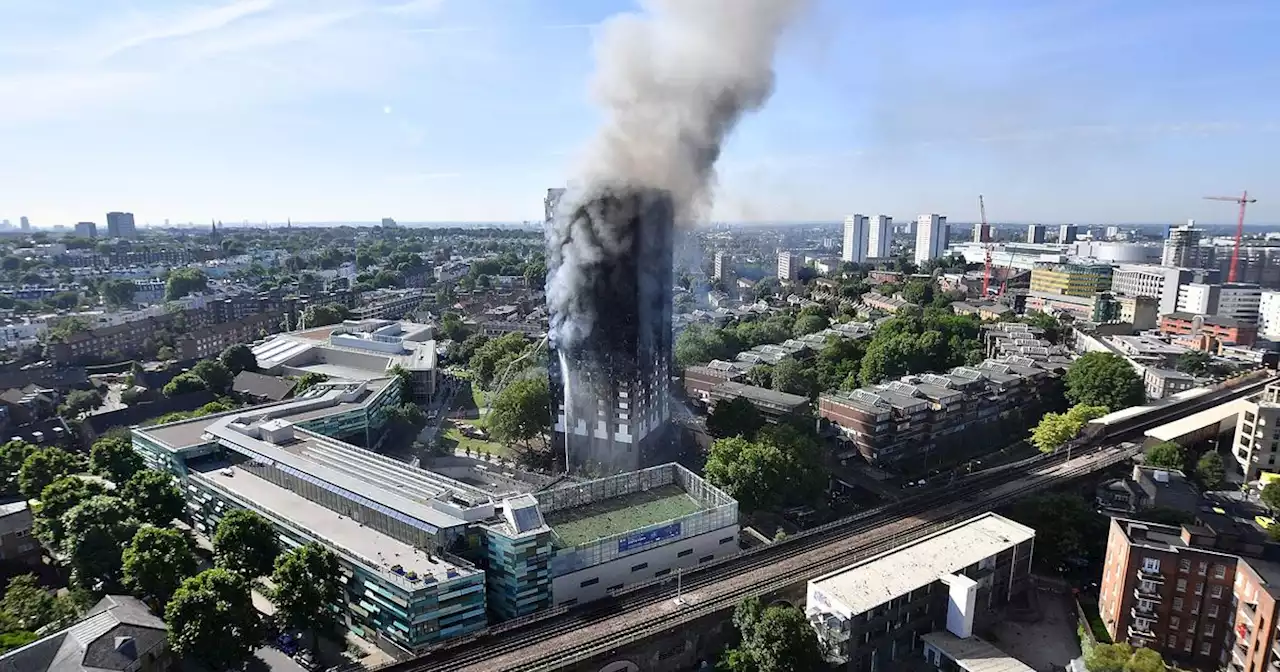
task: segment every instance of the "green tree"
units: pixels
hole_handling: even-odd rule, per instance
[[[794,607],[781,605],[762,608],[757,599],[752,598],[741,603],[735,611],[734,622],[738,628],[741,639],[740,646],[726,650],[720,666],[733,672],[810,672],[827,668],[820,643],[814,630],[803,613]]]
[[[252,655],[253,650],[264,638],[261,620],[252,600],[249,582],[246,578],[222,568],[214,568],[185,580],[173,595],[164,611],[169,645],[176,655],[201,662],[214,670],[239,669]]]
[[[390,433],[398,437],[404,437],[413,435],[425,425],[426,419],[426,414],[420,407],[412,403],[403,403],[387,409],[386,417]]]
[[[1138,648],[1133,653],[1125,667],[1125,672],[1166,672],[1168,668],[1159,653],[1154,650],[1146,648]]]
[[[91,448],[89,466],[91,472],[118,484],[123,484],[146,466],[142,458],[132,447],[130,439],[119,436],[107,436],[95,442]]]
[[[1177,358],[1175,364],[1176,370],[1193,375],[1203,374],[1208,370],[1212,360],[1211,356],[1205,352],[1196,350],[1192,350],[1181,354]]]
[[[191,294],[206,291],[208,283],[208,277],[201,269],[189,267],[175,269],[170,272],[166,285],[165,301],[175,301]]]
[[[1165,441],[1151,446],[1145,451],[1144,464],[1154,467],[1179,470],[1183,469],[1187,459],[1186,452],[1180,444],[1170,441]]]
[[[13,496],[19,493],[19,472],[29,455],[37,450],[37,446],[21,440],[13,439],[0,446],[0,494],[7,496]]]
[[[545,437],[550,428],[551,401],[548,379],[544,371],[536,375],[522,377],[508,384],[497,396],[487,417],[487,427],[495,439],[504,442],[527,442],[538,437]]]
[[[225,349],[221,354],[219,359],[224,367],[234,376],[243,371],[256,372],[259,367],[255,356],[249,346],[242,344],[235,344]]]
[[[514,332],[491,340],[479,347],[467,365],[473,377],[473,381],[479,383],[482,388],[489,389],[495,384],[501,382],[501,377],[505,375],[511,364],[529,350],[530,344],[524,334]]]
[[[447,339],[456,342],[461,342],[465,340],[471,332],[471,328],[466,325],[458,315],[451,312],[443,315],[440,321],[440,333]]]
[[[1051,493],[1024,499],[1010,507],[1008,514],[1010,518],[1036,530],[1036,547],[1035,562],[1052,571],[1059,571],[1069,560],[1082,559],[1091,567],[1099,567],[1105,554],[1109,519],[1094,510],[1092,501],[1072,493]]]
[[[114,308],[119,308],[131,305],[136,293],[137,287],[133,282],[122,279],[112,279],[102,283],[99,287],[99,292],[107,306]]]
[[[730,400],[717,402],[707,417],[706,424],[708,433],[717,438],[738,437],[753,440],[759,430],[765,426],[765,420],[752,402],[742,397],[736,397]]]
[[[1132,649],[1128,644],[1119,643],[1115,644],[1099,644],[1091,649],[1086,656],[1085,661],[1086,669],[1090,672],[1126,672],[1126,666],[1132,655]]]
[[[257,513],[242,509],[238,509],[228,513],[218,524],[212,540],[217,565],[249,578],[263,576],[271,572],[281,549],[277,534],[272,525]]]
[[[1065,377],[1067,397],[1072,403],[1106,407],[1117,411],[1145,403],[1145,390],[1141,379],[1128,361],[1118,355],[1104,352],[1088,352],[1070,365]]]
[[[133,514],[139,521],[162,527],[168,527],[174,519],[182,516],[185,508],[184,499],[173,478],[166,473],[150,469],[139,471],[125,483],[121,494]]]
[[[14,619],[16,627],[29,631],[33,631],[55,621],[57,617],[55,597],[46,589],[40,585],[36,576],[29,573],[16,576],[9,581],[2,602],[3,611]]]
[[[171,528],[160,528],[148,525],[139,529],[122,553],[123,584],[138,597],[151,600],[153,604],[164,605],[184,580],[196,574],[198,565],[192,544],[188,537],[178,530]]]
[[[61,550],[72,572],[73,580],[81,587],[95,591],[110,590],[119,585],[122,567],[122,550],[137,531],[138,525],[128,514],[128,507],[117,498],[107,495],[96,495],[78,504],[64,515],[63,522],[66,533]]]
[[[818,446],[813,438],[788,425],[776,425],[761,430],[753,442],[740,437],[716,440],[709,452],[704,472],[708,481],[735,497],[743,508],[749,511],[812,501],[826,489]]]
[[[163,394],[168,397],[173,397],[202,391],[209,388],[204,379],[192,372],[185,372],[176,376],[167,383],[162,389]]]
[[[307,372],[300,377],[295,388],[295,394],[300,394],[306,390],[320,383],[326,382],[330,379],[326,374],[315,372]]]
[[[207,388],[219,394],[225,394],[230,390],[234,375],[223,363],[216,359],[208,359],[201,361],[194,366],[190,372],[204,382]]]
[[[80,468],[80,462],[75,456],[57,447],[44,447],[36,450],[28,455],[24,461],[18,475],[19,491],[27,498],[37,498],[44,488],[60,478],[77,472]]]
[[[829,320],[826,316],[818,314],[809,314],[798,317],[793,326],[793,336],[799,337],[819,332],[829,327]]]
[[[274,585],[271,597],[281,624],[289,627],[309,630],[313,637],[312,649],[316,650],[316,640],[320,634],[333,636],[339,633],[340,620],[334,607],[342,602],[343,595],[339,562],[335,554],[319,544],[309,543],[282,555],[277,559],[271,578]]]
[[[1264,486],[1261,492],[1260,496],[1262,503],[1268,507],[1272,512],[1280,512],[1280,481],[1272,481]]]
[[[73,417],[79,416],[80,414],[89,412],[103,405],[103,398],[101,393],[95,390],[76,390],[67,395],[66,399],[63,404],[64,411],[63,415]]]
[[[792,357],[783,357],[772,369],[772,388],[777,391],[803,396],[812,396],[817,384],[815,372],[811,369],[804,366]]]
[[[391,367],[387,372],[397,379],[400,387],[402,401],[407,402],[411,402],[413,397],[414,381],[414,377],[413,372],[398,364]]]
[[[694,324],[688,327],[677,336],[673,349],[676,365],[682,369],[694,365],[707,363],[715,359],[725,359],[730,357],[742,346],[735,333],[703,325]]]
[[[166,345],[159,348],[157,352],[157,359],[161,361],[171,361],[177,358],[175,350],[171,347]]]
[[[1210,451],[1202,455],[1197,464],[1196,473],[1205,489],[1214,491],[1223,485],[1225,477],[1225,466],[1221,455],[1215,451]]]
[[[307,328],[312,328],[331,325],[340,323],[350,318],[350,311],[343,305],[335,303],[324,305],[312,305],[305,310],[302,316],[302,320]]]
[[[922,280],[915,280],[907,282],[903,285],[902,292],[903,298],[910,302],[919,306],[925,306],[931,303],[934,297],[934,289],[931,282]]]
[[[1044,453],[1051,453],[1061,448],[1079,435],[1088,422],[1107,414],[1108,409],[1100,406],[1089,406],[1078,404],[1064,413],[1047,413],[1042,416],[1041,420],[1032,431],[1031,443]]]
[[[106,494],[110,491],[107,486],[99,481],[74,475],[61,478],[49,485],[40,494],[40,505],[33,513],[33,532],[46,548],[60,549],[65,539],[65,528],[63,524],[63,516],[77,505],[97,495]]]

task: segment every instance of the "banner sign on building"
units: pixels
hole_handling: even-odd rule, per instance
[[[637,548],[667,540],[677,538],[681,535],[681,522],[676,522],[668,525],[631,534],[618,540],[618,553],[624,553]]]

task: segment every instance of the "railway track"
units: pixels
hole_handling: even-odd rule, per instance
[[[926,492],[797,534],[784,542],[757,548],[718,560],[681,574],[682,592],[692,595],[727,578],[764,570],[828,546],[863,537],[877,530],[891,530],[923,513],[961,507],[940,521],[910,527],[900,533],[881,534],[844,549],[816,565],[775,575],[717,596],[711,602],[694,604],[678,612],[681,623],[729,607],[746,595],[758,595],[801,580],[796,571],[813,577],[936,530],[955,521],[1008,503],[1025,495],[1130,458],[1134,451],[1096,446],[1076,448],[1070,455],[1077,460],[1090,459],[1112,449],[1112,456],[1101,461],[1088,461],[1070,471],[1049,476],[1065,462],[1069,454],[1040,455],[965,477],[941,491]],[[557,608],[497,625],[426,653],[418,658],[381,667],[379,672],[450,672],[466,669],[483,669],[483,663],[671,599],[674,580],[668,577],[628,587],[607,599],[574,608]],[[1228,388],[1176,407],[1155,409],[1107,427],[1102,437],[1110,446],[1177,416],[1185,416],[1224,401],[1261,390],[1272,378]],[[573,650],[557,650],[554,665],[544,659],[501,670],[543,670],[589,658],[636,638],[675,627],[673,621],[662,619],[642,633],[636,626],[615,631]],[[1010,493],[1000,488],[1030,477],[1034,482]],[[994,498],[983,496],[990,491],[998,493]]]

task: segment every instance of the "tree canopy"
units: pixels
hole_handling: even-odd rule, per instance
[[[1135,649],[1126,643],[1117,643],[1113,644],[1097,644],[1085,655],[1085,666],[1088,672],[1165,672],[1169,669],[1158,652],[1147,648],[1139,648]]]
[[[185,508],[183,495],[175,483],[173,477],[166,473],[154,470],[144,470],[137,473],[125,483],[121,491],[121,495],[139,521],[166,528],[174,519],[182,516]]]
[[[122,565],[122,551],[139,527],[122,501],[109,495],[96,495],[75,506],[63,516],[65,534],[61,550],[72,572],[73,580],[79,585],[90,590],[109,590],[120,584]]]
[[[271,523],[255,512],[242,509],[230,511],[219,523],[212,539],[217,565],[248,578],[263,576],[271,572],[281,549],[278,537]]]
[[[514,361],[528,352],[532,345],[522,333],[513,332],[490,340],[478,347],[468,363],[468,369],[473,377],[473,381],[486,390],[498,383],[509,367]]]
[[[1260,494],[1261,502],[1274,512],[1280,512],[1280,481],[1272,481],[1264,486]]]
[[[1108,519],[1094,511],[1091,501],[1070,493],[1050,493],[1021,500],[1011,507],[1008,514],[1010,518],[1037,531],[1035,561],[1047,569],[1058,570],[1072,559],[1084,559],[1094,566],[1100,563],[1105,553]]]
[[[707,432],[716,438],[740,437],[750,440],[754,439],[758,431],[765,426],[765,420],[752,402],[743,397],[737,397],[716,403],[706,419]]]
[[[186,579],[174,593],[164,612],[169,644],[175,654],[197,660],[217,671],[237,668],[250,658],[254,647],[263,639],[264,633],[259,615],[253,604],[248,579],[224,568],[215,568]]]
[[[207,388],[219,394],[226,394],[230,389],[235,375],[219,359],[207,359],[199,362],[191,369],[190,373],[196,376],[204,382]]]
[[[227,369],[233,377],[243,371],[257,371],[259,367],[255,356],[250,347],[244,344],[234,344],[223,350],[219,358],[221,362]]]
[[[1127,360],[1116,354],[1104,352],[1088,352],[1069,366],[1065,379],[1067,397],[1072,403],[1106,407],[1114,412],[1145,403],[1145,390],[1142,380]]]
[[[505,442],[526,442],[538,437],[544,437],[550,429],[551,402],[548,378],[544,370],[534,375],[521,377],[509,383],[497,396],[487,417],[487,427],[495,439]]]
[[[43,489],[55,481],[80,470],[81,464],[77,457],[57,447],[44,447],[31,452],[25,459],[18,474],[19,491],[27,498],[38,498]]]
[[[65,529],[63,523],[63,516],[74,507],[96,495],[107,494],[110,490],[102,482],[73,475],[61,478],[46,487],[40,494],[40,507],[33,512],[33,530],[38,539],[48,548],[60,549],[65,538]]]
[[[89,466],[90,471],[117,484],[122,484],[146,466],[142,458],[133,448],[129,438],[109,435],[98,440],[91,446]]]
[[[1089,421],[1106,415],[1108,411],[1107,407],[1078,404],[1064,413],[1046,413],[1032,431],[1031,443],[1044,453],[1051,453],[1061,448],[1078,436]]]
[[[331,607],[342,602],[342,585],[338,558],[332,551],[315,543],[309,543],[282,555],[277,559],[271,576],[274,589],[270,598],[277,610],[276,615],[283,625],[310,630],[314,635],[338,633],[340,625],[338,613]]]
[[[162,389],[162,393],[168,397],[173,397],[201,391],[208,389],[207,382],[193,372],[186,372],[178,375],[171,379]]]
[[[736,498],[746,511],[809,502],[825,491],[825,475],[821,465],[820,450],[814,438],[789,425],[775,425],[760,430],[753,441],[738,436],[717,440],[709,452],[704,470],[707,480]]]
[[[193,267],[180,267],[172,270],[169,274],[166,284],[165,300],[172,301],[182,298],[190,294],[206,291],[208,283],[208,278],[204,271]]]
[[[122,557],[123,584],[140,598],[153,600],[157,604],[165,604],[185,579],[195,575],[197,568],[197,560],[190,541],[181,531],[171,528],[160,528],[148,525],[139,529],[123,552]]]
[[[1213,490],[1221,487],[1225,479],[1225,466],[1222,456],[1215,451],[1210,451],[1203,454],[1197,463],[1196,474],[1204,488],[1208,490]]]
[[[1186,452],[1180,444],[1170,441],[1165,441],[1151,446],[1146,450],[1143,463],[1149,466],[1175,470],[1182,470],[1187,460]]]
[[[802,611],[793,607],[780,605],[763,608],[757,598],[748,598],[735,609],[734,624],[738,628],[741,640],[739,646],[725,650],[720,667],[733,672],[809,672],[827,667],[817,635]]]
[[[12,496],[19,493],[19,473],[28,456],[39,448],[34,445],[17,439],[6,442],[0,448],[0,491],[6,496]]]

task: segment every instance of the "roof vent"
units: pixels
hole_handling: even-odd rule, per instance
[[[1170,476],[1169,472],[1161,470],[1153,471],[1153,479],[1157,482],[1164,483],[1168,483],[1170,480]]]
[[[138,655],[136,641],[133,637],[125,636],[117,636],[114,640],[114,649],[122,655],[131,660],[136,660]]]

